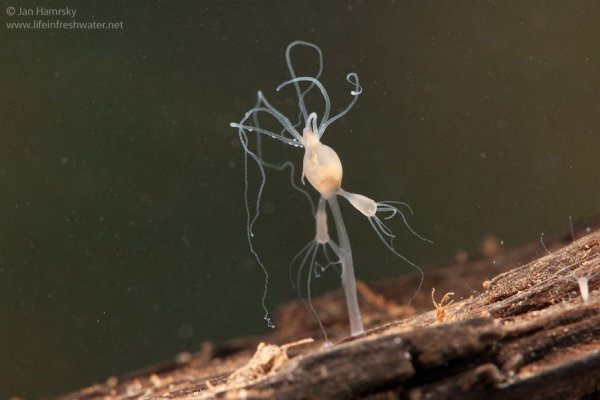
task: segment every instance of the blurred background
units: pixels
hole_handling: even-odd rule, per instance
[[[410,1],[194,2],[111,3],[104,1],[69,2],[76,16],[18,16],[19,9],[65,8],[65,1],[3,1],[0,51],[0,398],[36,398],[62,393],[173,357],[180,351],[197,351],[202,341],[222,342],[230,338],[267,332],[260,304],[264,277],[247,248],[243,202],[243,158],[236,131],[228,126],[254,105],[257,89],[294,118],[292,89],[276,93],[274,88],[288,77],[284,56],[286,45],[297,38],[313,42],[322,48],[326,64],[322,79],[338,112],[350,101],[347,72],[358,72],[364,92],[352,112],[329,127],[323,141],[337,150],[344,164],[344,188],[380,200],[403,200],[416,210],[410,221],[415,229],[436,242],[432,246],[404,233],[395,242],[402,253],[424,267],[453,259],[461,249],[476,257],[483,237],[492,235],[508,247],[568,228],[569,220],[584,221],[599,214],[600,94],[600,3],[587,1],[477,2]],[[307,201],[290,187],[288,174],[271,173],[267,182],[255,244],[271,273],[267,305],[272,310],[297,296],[288,281],[289,260],[314,236],[314,224]],[[356,274],[367,283],[413,271],[385,250],[364,218],[343,200],[342,206],[355,256]],[[122,22],[122,29],[10,29],[7,23],[36,21]],[[266,143],[265,158],[301,162],[303,152],[278,143]],[[312,53],[299,51],[295,60],[299,73],[313,73],[317,63]],[[334,271],[331,279],[313,284],[317,291],[340,285]],[[323,105],[317,100],[310,105],[320,114]]]

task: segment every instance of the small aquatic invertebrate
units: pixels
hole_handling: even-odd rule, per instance
[[[345,78],[352,86],[350,103],[336,115],[331,116],[331,105],[328,93],[319,79],[323,69],[323,59],[321,49],[314,44],[302,41],[294,41],[286,48],[286,60],[291,79],[280,84],[277,91],[292,85],[295,90],[299,111],[299,122],[294,124],[281,112],[271,105],[260,90],[257,95],[257,104],[237,123],[230,123],[231,127],[237,128],[240,140],[244,149],[245,161],[245,189],[244,196],[247,215],[247,235],[251,251],[265,273],[265,288],[262,299],[262,305],[267,323],[272,326],[265,302],[268,273],[252,243],[254,225],[260,213],[260,202],[266,178],[265,167],[282,170],[289,166],[292,176],[292,185],[310,198],[306,192],[293,183],[294,165],[289,162],[278,165],[265,161],[262,155],[261,140],[262,135],[278,140],[286,144],[304,149],[303,165],[301,181],[307,180],[320,195],[317,207],[312,206],[316,224],[316,237],[293,258],[292,264],[299,262],[296,288],[300,286],[300,278],[304,268],[308,268],[307,288],[309,305],[314,313],[310,300],[310,282],[312,275],[318,273],[316,260],[317,254],[320,250],[328,262],[321,270],[333,265],[341,264],[341,276],[349,318],[351,335],[359,335],[364,331],[358,303],[351,246],[337,199],[338,195],[344,197],[359,211],[367,217],[372,227],[388,249],[421,272],[420,268],[395,250],[393,244],[394,234],[381,218],[388,220],[398,216],[411,233],[423,240],[430,242],[412,230],[400,206],[412,213],[412,209],[406,203],[394,201],[377,202],[363,195],[345,191],[342,187],[343,170],[341,161],[335,150],[320,141],[324,133],[332,123],[347,114],[354,105],[362,91],[357,73],[351,72]],[[291,51],[297,46],[303,46],[315,51],[318,56],[318,72],[313,76],[297,76],[291,60]],[[251,209],[248,194],[248,157],[255,161],[261,176],[261,181],[257,194],[255,208]],[[316,112],[309,112],[305,99],[316,87],[324,102],[324,109],[320,119]],[[266,129],[259,124],[259,115],[268,116],[281,126],[280,132]],[[328,232],[327,205],[335,223],[337,242],[331,239]],[[250,141],[248,133],[256,133],[255,143]],[[338,261],[331,261],[329,250],[335,255]]]
[[[431,297],[434,306],[436,310],[436,320],[439,322],[443,322],[446,317],[446,307],[450,306],[454,301],[451,297],[453,297],[455,293],[453,292],[449,292],[445,293],[439,303],[435,301],[435,288],[432,288]]]

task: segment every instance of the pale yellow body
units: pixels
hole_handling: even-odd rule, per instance
[[[306,140],[305,149],[305,153],[303,161],[303,174],[311,184],[323,197],[328,198],[337,194],[340,191],[343,172],[341,161],[336,152],[328,146],[320,142],[318,136],[306,127],[303,133],[304,139]]]

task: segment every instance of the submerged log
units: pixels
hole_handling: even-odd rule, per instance
[[[368,329],[363,336],[343,339],[345,312],[341,293],[333,292],[314,300],[316,306],[335,343],[325,347],[322,341],[285,344],[303,337],[321,338],[317,326],[298,302],[285,307],[279,313],[279,330],[269,336],[235,340],[223,345],[204,344],[202,351],[194,355],[180,356],[177,362],[167,363],[67,395],[61,399],[187,399],[210,398],[291,399],[346,399],[359,398],[382,399],[592,399],[600,396],[600,229],[558,249],[559,241],[547,242],[552,252],[539,257],[539,242],[510,251],[493,254],[494,260],[478,260],[428,272],[424,287],[413,306],[402,306],[415,288],[415,278],[401,278],[369,288],[360,284],[361,301]],[[452,290],[458,300],[451,304],[440,302],[434,308],[430,295],[433,285],[437,288],[438,296]]]

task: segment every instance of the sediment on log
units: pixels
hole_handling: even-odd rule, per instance
[[[188,399],[211,398],[290,399],[348,399],[359,398],[382,399],[592,399],[600,396],[600,229],[562,247],[561,238],[546,241],[550,254],[541,250],[539,242],[492,254],[492,258],[464,262],[427,272],[423,288],[412,306],[404,306],[416,286],[414,277],[400,278],[369,287],[360,284],[361,303],[368,329],[363,336],[352,338],[344,337],[346,329],[342,294],[338,291],[317,298],[314,302],[331,334],[333,346],[324,346],[317,325],[299,301],[284,307],[278,313],[279,330],[268,336],[235,340],[222,345],[203,344],[202,351],[192,355],[180,355],[177,361],[160,365],[78,391],[60,399]],[[446,292],[455,291],[456,302],[435,310],[430,297],[433,286],[440,297]],[[590,292],[586,302],[582,297],[579,278],[584,278]],[[283,345],[305,337],[315,337],[315,342]],[[270,346],[256,346],[261,342],[274,344]]]

